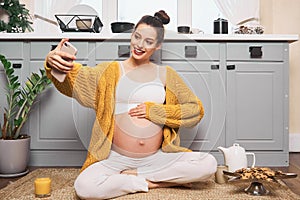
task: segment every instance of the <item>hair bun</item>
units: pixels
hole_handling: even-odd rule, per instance
[[[157,12],[154,14],[154,16],[159,18],[159,20],[160,18],[163,24],[168,24],[170,22],[170,18],[167,13],[163,10],[161,10]]]

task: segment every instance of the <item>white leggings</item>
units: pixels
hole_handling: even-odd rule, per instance
[[[114,151],[111,151],[109,157],[105,160],[93,164],[84,170],[77,178],[74,185],[77,195],[82,199],[106,199],[137,192],[148,192],[148,184],[146,180],[153,182],[165,182],[182,184],[192,182],[200,181],[208,179],[211,175],[215,173],[217,165],[216,159],[212,155],[207,153],[195,152],[165,153],[160,150],[156,153],[144,158],[132,158],[124,156]],[[137,176],[134,175],[120,174],[121,171],[127,169],[137,169]]]

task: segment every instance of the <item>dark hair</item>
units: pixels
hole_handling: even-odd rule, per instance
[[[168,24],[170,21],[170,19],[166,12],[164,10],[160,10],[153,15],[155,16],[147,15],[143,16],[136,25],[134,29],[135,30],[141,24],[146,24],[151,26],[155,28],[157,33],[157,44],[159,44],[163,42],[165,30],[164,29],[164,24]]]

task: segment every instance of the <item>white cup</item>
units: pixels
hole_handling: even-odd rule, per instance
[[[223,171],[228,171],[228,166],[224,165],[218,165],[217,168],[217,170],[215,174],[215,182],[219,184],[223,184],[228,182],[228,177],[225,175],[224,175]]]
[[[191,33],[194,34],[198,34],[204,32],[200,30],[201,29],[195,28],[191,28]]]

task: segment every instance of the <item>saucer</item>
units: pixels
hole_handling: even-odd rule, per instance
[[[0,174],[0,178],[9,178],[22,176],[28,173],[29,171],[29,169],[27,169],[23,172],[10,174]]]

